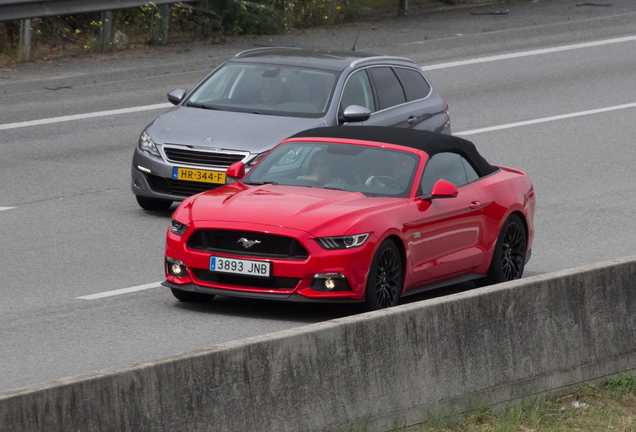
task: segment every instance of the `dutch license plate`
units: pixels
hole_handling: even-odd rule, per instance
[[[254,276],[269,277],[271,272],[271,263],[264,261],[255,261],[249,260],[228,258],[211,256],[210,259],[210,270],[212,271],[228,273]]]
[[[173,167],[173,179],[180,180],[200,182],[220,184],[225,184],[226,176],[225,172],[211,171]]]

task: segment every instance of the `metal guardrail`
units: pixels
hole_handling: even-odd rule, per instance
[[[48,17],[52,16],[85,13],[109,11],[143,6],[149,4],[150,0],[39,0],[0,0],[0,21],[6,21]],[[173,0],[151,0],[156,5],[165,5],[178,2]]]
[[[19,61],[29,61],[31,46],[31,19],[63,15],[102,12],[102,25],[100,37],[102,51],[109,51],[112,47],[112,11],[117,10],[144,6],[151,3],[158,8],[158,14],[151,17],[151,24],[152,40],[156,43],[166,44],[168,33],[168,25],[170,10],[170,4],[181,3],[174,0],[0,0],[0,22],[17,20],[21,21],[20,26]]]

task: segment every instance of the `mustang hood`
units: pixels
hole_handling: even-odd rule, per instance
[[[285,227],[308,232],[313,235],[343,235],[360,220],[379,210],[395,205],[397,200],[390,198],[368,198],[361,193],[290,186],[268,185],[257,187],[248,187],[239,183],[212,190],[195,197],[182,209],[189,212],[191,219],[204,224],[208,220],[213,227],[215,221],[221,221]]]
[[[235,150],[246,151],[253,153],[259,153],[268,150],[291,135],[306,129],[323,126],[327,124],[322,118],[298,118],[204,109],[184,106],[179,106],[160,116],[147,128],[147,132],[155,143],[162,144],[175,144]]]

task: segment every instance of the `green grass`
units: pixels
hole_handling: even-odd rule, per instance
[[[543,399],[539,398],[526,401],[506,408],[499,415],[493,415],[489,408],[480,408],[464,419],[449,421],[447,417],[436,417],[429,415],[430,419],[426,427],[422,427],[419,432],[592,432],[600,431],[617,432],[636,432],[636,375],[629,373],[622,373],[608,379],[599,386],[587,384],[569,394]]]

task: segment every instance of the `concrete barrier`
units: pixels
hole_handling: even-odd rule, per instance
[[[428,412],[448,411],[461,412],[468,406],[512,403],[521,397],[563,391],[585,382],[595,382],[619,372],[636,369],[636,256],[603,263],[507,283],[367,314],[363,314],[225,344],[216,347],[0,394],[0,428],[3,432],[132,431],[295,431],[346,430],[363,426],[370,431],[385,431],[397,425],[416,425],[426,420]]]

